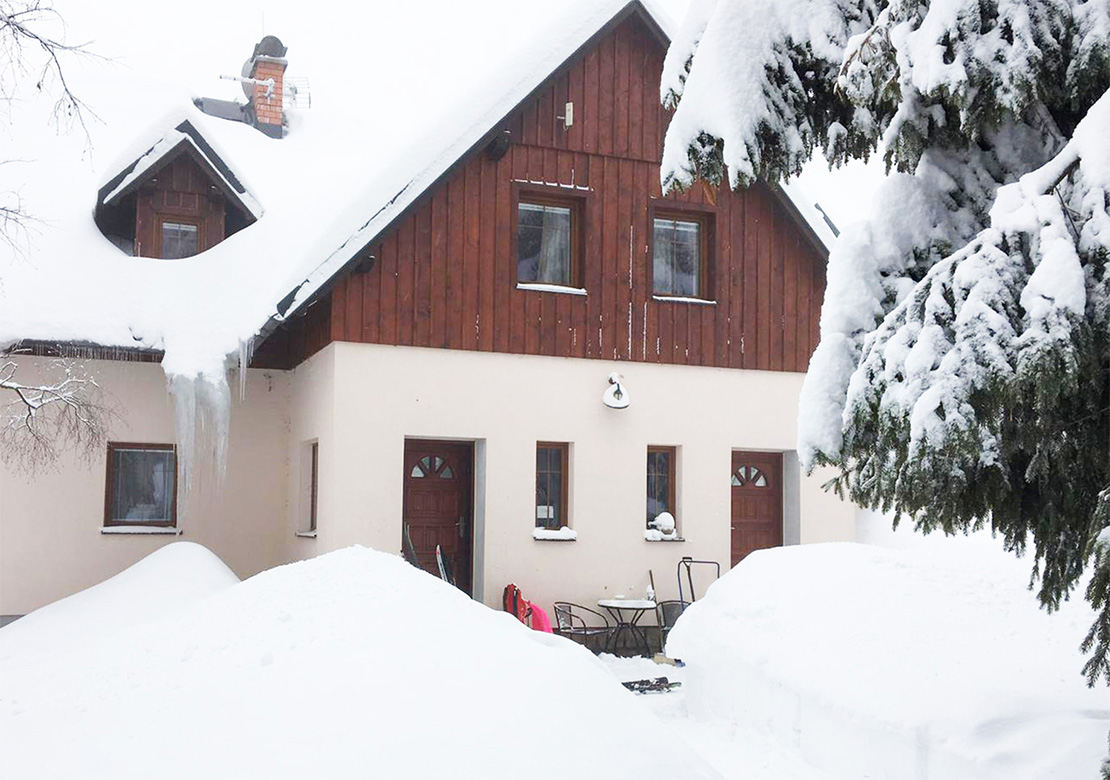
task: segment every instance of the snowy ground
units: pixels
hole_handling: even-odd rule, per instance
[[[602,658],[620,681],[664,676],[684,682],[676,692],[641,696],[641,700],[726,778],[973,780],[1058,778],[1069,780],[1095,779],[1110,727],[1110,697],[1104,687],[1087,689],[1079,672],[1083,659],[1077,648],[1094,616],[1079,592],[1057,614],[1046,615],[1027,588],[1030,564],[1005,552],[987,533],[958,538],[920,537],[905,529],[893,534],[882,517],[861,524],[861,544],[812,545],[759,552],[711,588],[674,628],[667,651],[689,665],[677,670],[642,659]]]
[[[860,531],[867,544],[813,545],[757,552],[703,595],[673,630],[667,652],[687,662],[685,669],[605,655],[599,660],[570,641],[534,632],[394,557],[357,547],[265,572],[242,583],[210,552],[192,543],[171,544],[114,578],[0,629],[0,776],[8,777],[478,777],[734,778],[738,780],[1034,780],[1095,780],[1110,724],[1110,696],[1083,686],[1077,645],[1092,615],[1078,598],[1052,617],[1038,610],[1026,587],[1028,564],[1005,554],[991,538],[920,540],[909,533],[889,534],[880,522]],[[633,696],[615,682],[664,676],[684,684],[670,693]]]
[[[664,737],[682,741],[699,754],[727,780],[834,780],[833,776],[824,773],[804,761],[798,751],[784,746],[754,730],[738,728],[735,724],[716,720],[702,721],[692,716],[687,709],[687,688],[681,687],[667,693],[642,695],[637,698],[665,724]],[[648,658],[624,658],[604,653],[600,658],[612,674],[621,682],[666,676],[669,680],[687,683],[686,669],[658,664]]]
[[[697,754],[680,743],[662,743],[645,752],[643,735],[659,731],[658,721],[610,677],[589,651],[562,638],[531,631],[507,614],[493,611],[395,556],[354,547],[212,588],[209,574],[189,575],[199,548],[175,543],[125,574],[77,596],[79,611],[67,599],[0,630],[0,778],[337,778],[564,778],[568,766],[587,767],[600,778],[718,778]],[[79,614],[94,607],[103,614],[125,604],[157,569],[199,584],[193,603],[171,602],[160,618],[135,610],[108,631],[83,636]],[[43,646],[42,639],[53,639],[55,651],[43,657],[28,649]]]

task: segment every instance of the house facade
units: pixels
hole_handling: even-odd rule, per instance
[[[659,77],[668,40],[655,15],[635,1],[605,20],[434,177],[410,188],[388,219],[351,237],[341,254],[276,305],[278,312],[260,330],[240,394],[232,394],[226,468],[200,457],[187,495],[177,481],[175,418],[156,351],[110,352],[101,346],[54,348],[83,356],[121,412],[103,457],[86,464],[65,456],[57,469],[29,477],[6,466],[0,473],[0,615],[18,615],[106,578],[168,541],[185,538],[208,546],[242,576],[353,544],[398,552],[407,547],[431,571],[437,545],[461,589],[493,606],[511,581],[537,604],[642,595],[653,572],[659,598],[673,598],[676,565],[682,557],[720,561],[725,568],[764,546],[854,539],[854,507],[821,490],[822,474],[802,475],[795,455],[797,394],[817,339],[826,249],[806,218],[782,191],[762,184],[741,192],[705,187],[663,196],[658,169],[668,114],[659,105]],[[97,224],[120,247],[149,258],[190,257],[234,232],[264,230],[266,222],[234,174],[235,161],[218,159],[194,127],[179,127],[101,190]],[[26,376],[49,371],[51,349],[36,343],[19,359]],[[280,81],[284,48],[254,55]],[[248,119],[273,126],[273,111],[255,107]],[[255,101],[274,94],[254,84]]]

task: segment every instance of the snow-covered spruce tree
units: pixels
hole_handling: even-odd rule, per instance
[[[817,147],[835,164],[882,150],[890,172],[870,216],[844,233],[831,253],[820,340],[803,390],[799,449],[806,468],[827,464],[838,470],[834,486],[860,504],[909,517],[919,530],[962,531],[988,524],[1014,552],[1033,540],[1038,597],[1050,610],[1061,604],[1092,560],[1097,573],[1086,593],[1100,616],[1083,650],[1091,653],[1085,672],[1090,683],[1110,679],[1110,514],[1106,506],[1110,474],[1110,0],[697,0],[666,58],[662,98],[676,110],[667,134],[662,175],[665,188],[683,188],[699,177],[736,186],[795,175]]]

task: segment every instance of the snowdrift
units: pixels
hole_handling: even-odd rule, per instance
[[[203,777],[564,778],[587,770],[592,777],[705,778],[719,776],[680,742],[657,740],[661,724],[583,648],[563,639],[531,631],[507,615],[489,609],[398,558],[362,548],[353,548],[271,570],[218,592],[178,614],[121,629],[90,644],[77,635],[65,639],[76,650],[48,664],[13,653],[0,678],[0,774],[5,777]],[[91,590],[81,594],[91,609],[99,595]],[[161,576],[149,558],[148,575]]]
[[[239,578],[217,556],[201,545],[183,541],[166,545],[112,578],[33,612],[0,630],[0,667],[23,659],[40,661],[87,646],[90,642],[128,627],[171,615],[221,590],[239,582]]]
[[[1026,587],[1030,565],[1000,550],[998,541],[959,540],[894,551],[856,544],[809,545],[756,552],[711,587],[706,596],[683,615],[669,637],[667,652],[688,662],[688,708],[700,720],[723,720],[761,731],[797,748],[810,764],[841,778],[966,780],[1097,777],[1110,725],[1110,699],[1105,688],[1087,689],[1079,672],[1084,660],[1077,649],[1094,615],[1078,595],[1055,615],[1043,613]]]

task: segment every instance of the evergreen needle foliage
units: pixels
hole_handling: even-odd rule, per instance
[[[1009,551],[1033,550],[1032,588],[1050,612],[1068,598],[1089,566],[1094,572],[1085,594],[1098,616],[1081,649],[1089,657],[1083,671],[1090,685],[1110,681],[1110,151],[1110,0],[779,0],[711,0],[696,5],[668,54],[661,97],[677,111],[667,134],[663,185],[680,190],[699,178],[738,186],[795,175],[818,147],[834,165],[882,151],[889,172],[869,219],[846,231],[831,251],[820,345],[813,357],[802,397],[799,449],[806,468],[833,467],[832,487],[858,503],[911,521],[918,530],[957,533],[989,526]]]

